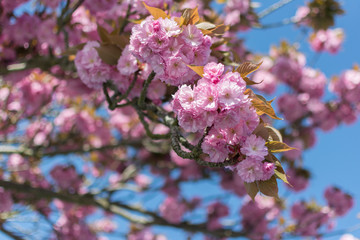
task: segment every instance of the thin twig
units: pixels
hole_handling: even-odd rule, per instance
[[[67,202],[77,204],[84,206],[94,206],[122,217],[125,219],[134,223],[139,223],[148,226],[166,226],[176,228],[195,233],[199,232],[221,238],[228,237],[236,237],[245,236],[244,231],[234,231],[226,229],[214,230],[208,230],[206,223],[197,224],[193,224],[185,221],[177,224],[174,224],[169,222],[157,214],[142,208],[125,204],[120,202],[112,202],[103,198],[97,198],[97,196],[92,194],[78,195],[80,194],[71,194],[64,192],[57,192],[44,188],[34,187],[28,184],[21,184],[3,180],[0,179],[0,186],[8,190],[24,194],[28,194],[32,196],[28,200],[32,201],[37,198],[50,200],[57,199]],[[23,240],[18,238],[15,240]],[[24,199],[25,202],[28,199]],[[129,212],[135,212],[133,214]]]
[[[131,13],[131,4],[129,4],[128,7],[124,21],[121,26],[120,29],[119,35],[120,34],[122,34],[124,32],[125,28],[126,27],[128,22],[129,22],[128,19],[130,17]]]
[[[149,75],[147,79],[144,83],[144,85],[139,98],[138,101],[138,105],[142,110],[145,106],[145,100],[147,93],[148,88],[151,82],[154,78],[156,74],[153,70]]]
[[[272,5],[266,9],[260,12],[258,15],[259,18],[262,18],[279,9],[289,3],[293,1],[294,0],[281,0],[277,2]]]
[[[252,26],[257,29],[267,29],[280,27],[291,24],[294,24],[298,22],[295,18],[288,18],[290,19],[285,19],[279,22],[272,23],[268,24],[260,25],[262,24],[256,25]]]

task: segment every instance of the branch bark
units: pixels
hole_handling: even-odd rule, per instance
[[[163,226],[181,229],[190,232],[195,233],[199,232],[205,234],[221,238],[226,237],[236,237],[245,236],[245,231],[234,231],[225,229],[221,229],[213,231],[207,229],[206,223],[194,224],[184,221],[178,224],[174,224],[170,223],[156,213],[148,211],[144,209],[119,202],[112,202],[107,199],[97,197],[96,195],[90,194],[81,195],[77,194],[71,194],[64,192],[58,192],[47,189],[35,187],[28,184],[21,184],[3,180],[0,180],[0,186],[10,191],[31,195],[30,200],[39,199],[45,199],[50,201],[54,199],[58,199],[67,202],[81,205],[94,206],[122,217],[129,221],[149,226],[157,225],[158,226]]]

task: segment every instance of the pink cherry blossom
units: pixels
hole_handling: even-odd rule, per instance
[[[246,158],[246,159],[242,161],[236,165],[237,174],[240,176],[243,181],[250,183],[258,180],[262,180],[263,178],[263,165],[260,161],[250,158]]]
[[[204,66],[204,72],[203,77],[209,81],[215,84],[217,84],[220,80],[220,76],[223,74],[224,70],[224,65],[219,63],[220,64],[214,63],[216,62],[211,62]]]
[[[172,197],[167,197],[160,207],[159,209],[162,216],[169,222],[175,224],[177,224],[181,222],[184,214],[187,210],[186,206],[182,203],[180,202],[176,199]]]
[[[268,150],[266,146],[265,145],[265,141],[264,139],[253,134],[251,136],[247,137],[247,138],[244,144],[242,145],[241,152],[242,153],[249,157],[253,158],[251,159],[262,161],[267,154],[268,156]]]

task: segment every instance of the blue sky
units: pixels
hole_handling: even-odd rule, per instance
[[[317,132],[318,141],[314,148],[306,152],[304,156],[304,163],[305,167],[311,170],[313,175],[310,187],[305,191],[299,194],[293,194],[288,201],[298,200],[299,198],[310,199],[315,199],[320,202],[324,203],[323,194],[323,190],[330,185],[335,185],[340,187],[354,196],[355,201],[355,205],[351,212],[344,217],[338,219],[336,229],[345,229],[355,225],[360,224],[360,220],[356,216],[360,211],[360,189],[359,185],[360,179],[360,161],[359,148],[360,120],[354,124],[349,126],[343,125],[330,132],[325,133],[321,131]],[[354,0],[343,0],[341,3],[346,12],[345,15],[338,17],[334,27],[339,27],[344,29],[345,33],[345,40],[341,51],[335,55],[324,53],[317,57],[315,53],[309,48],[309,44],[305,41],[302,41],[300,50],[305,53],[309,63],[313,59],[318,58],[314,67],[324,72],[328,78],[334,75],[338,75],[346,69],[350,69],[356,63],[360,63],[360,33],[358,24],[360,21],[360,1]],[[263,30],[253,30],[245,35],[245,45],[252,50],[267,53],[269,49],[269,44],[278,44],[280,40],[286,39],[290,42],[294,42],[301,38],[301,33],[297,27],[290,25],[273,29]],[[296,0],[283,8],[264,18],[262,22],[266,23],[279,22],[281,19],[293,16],[299,6],[302,6],[304,1],[300,0]],[[267,3],[263,6],[268,6],[277,1],[260,1]],[[360,237],[360,231],[352,232],[356,237]],[[340,237],[328,237],[327,239],[337,239]]]

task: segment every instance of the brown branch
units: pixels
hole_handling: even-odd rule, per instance
[[[193,224],[185,221],[178,224],[174,224],[170,223],[165,219],[153,212],[148,211],[139,207],[132,206],[118,202],[112,202],[103,198],[99,198],[95,195],[91,194],[80,195],[76,194],[71,194],[64,192],[58,192],[47,189],[35,187],[28,184],[21,184],[3,180],[0,180],[0,186],[8,190],[30,195],[30,201],[37,199],[44,199],[49,200],[58,199],[63,201],[80,205],[94,206],[122,217],[129,221],[149,226],[154,225],[170,227],[176,228],[195,233],[199,232],[221,238],[226,237],[237,237],[246,235],[243,231],[234,231],[225,229],[221,229],[213,231],[207,229],[206,223],[198,224]],[[136,213],[136,215],[131,213],[132,212]]]
[[[96,147],[84,146],[74,149],[54,150],[39,149],[35,149],[24,146],[1,145],[0,146],[0,154],[18,154],[29,157],[34,156],[42,157],[45,156],[66,155],[71,154],[79,154],[99,151],[108,150],[114,149],[123,146],[130,146],[138,148],[142,146],[141,140],[121,140],[120,142],[113,144],[105,145],[100,147]]]

